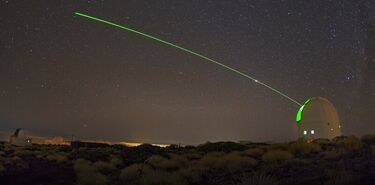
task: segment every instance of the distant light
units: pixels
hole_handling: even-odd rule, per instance
[[[331,132],[332,131],[335,129],[331,128]]]
[[[255,79],[254,82],[257,83],[258,83],[258,80]]]
[[[304,134],[305,135],[307,135],[307,131],[305,129]]]
[[[341,125],[339,125],[339,128],[341,128]]]
[[[311,130],[311,134],[314,134],[315,133],[314,130]]]

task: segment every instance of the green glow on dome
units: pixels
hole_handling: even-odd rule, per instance
[[[296,116],[296,121],[297,123],[301,121],[302,119],[302,115],[304,108],[311,100],[312,99],[309,99],[305,101],[305,102],[299,109]]]
[[[124,26],[105,20],[92,16],[78,12],[75,12],[75,15],[102,23],[134,33],[144,37],[145,38],[153,40],[158,42],[175,48],[196,56],[209,62],[217,65],[227,70],[238,74],[253,81],[254,82],[261,85],[278,94],[289,100],[294,103],[302,107],[301,103],[278,90],[259,80],[238,70],[228,66],[215,60],[198,53],[189,49],[183,47],[176,44],[159,38],[142,32],[136,30],[128,27]]]

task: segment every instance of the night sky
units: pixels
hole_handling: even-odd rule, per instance
[[[152,1],[127,0],[121,1],[44,1],[0,0],[0,129],[11,129],[21,127],[37,135],[58,135],[69,137],[73,134],[80,139],[192,144],[221,140],[283,141],[297,138],[295,115],[299,107],[292,102],[254,82],[184,52],[144,38],[134,34],[76,16],[75,11],[86,13],[130,27],[173,42],[221,62],[256,78],[287,94],[302,103],[310,97],[320,96],[329,99],[336,107],[340,116],[343,134],[348,135],[354,134],[375,133],[375,31],[371,26],[375,24],[375,1],[286,0],[228,1],[207,0],[181,1],[168,0]]]

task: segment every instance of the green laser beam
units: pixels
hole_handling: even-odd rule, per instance
[[[278,90],[272,87],[267,84],[256,79],[240,71],[214,60],[203,55],[193,51],[180,46],[171,42],[163,40],[154,36],[141,32],[131,28],[114,23],[109,21],[92,16],[78,12],[74,12],[76,13],[74,14],[88,19],[93,20],[110,25],[111,26],[119,28],[130,32],[135,33],[149,39],[157,41],[166,45],[171,46],[178,49],[194,55],[207,61],[215,64],[227,70],[234,72],[255,82],[267,88],[280,95],[296,104],[300,106],[302,106],[302,104],[295,100]]]

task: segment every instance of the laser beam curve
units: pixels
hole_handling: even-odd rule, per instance
[[[280,95],[296,104],[300,106],[302,106],[302,104],[295,100],[278,90],[270,86],[265,83],[258,80],[242,72],[235,69],[203,55],[193,51],[172,43],[168,41],[163,40],[154,36],[138,31],[131,28],[114,23],[109,21],[92,16],[78,12],[74,12],[76,13],[74,14],[88,19],[97,21],[112,26],[143,36],[146,38],[157,41],[164,44],[181,50],[196,56],[203,59],[207,61],[215,64],[227,70],[234,72],[255,82],[267,88]]]

